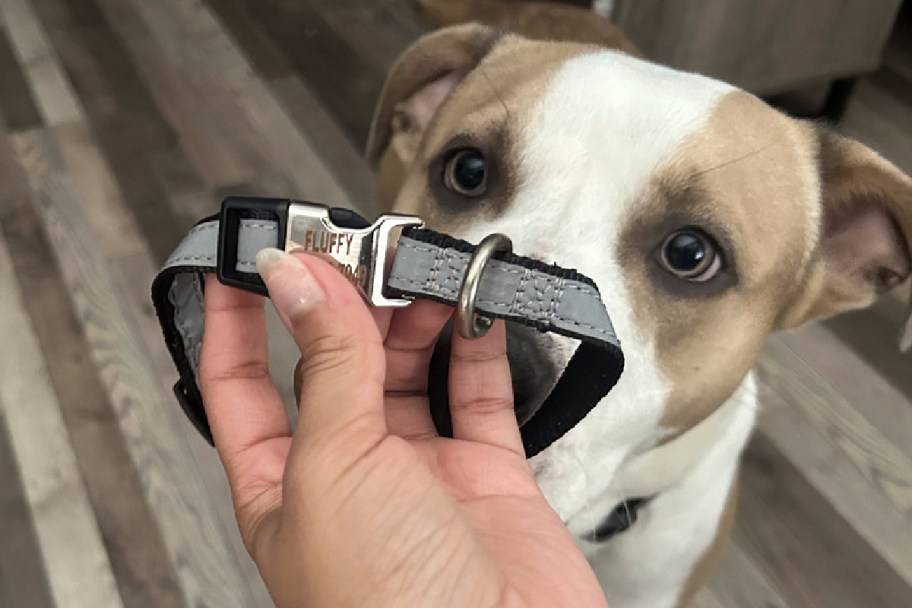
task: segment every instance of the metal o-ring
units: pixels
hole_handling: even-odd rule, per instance
[[[512,241],[505,235],[498,233],[493,233],[484,238],[478,245],[466,267],[463,280],[458,293],[454,324],[459,334],[466,339],[476,339],[485,335],[493,323],[492,317],[476,315],[475,311],[477,293],[482,273],[489,260],[497,253],[512,252]]]

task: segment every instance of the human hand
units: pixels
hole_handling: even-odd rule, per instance
[[[303,354],[295,375],[300,417],[293,437],[278,393],[269,376],[263,298],[206,280],[206,323],[200,373],[201,389],[218,452],[227,473],[241,536],[279,608],[355,606],[605,606],[605,601],[593,572],[560,520],[540,493],[525,457],[515,417],[503,322],[498,321],[485,338],[469,341],[453,335],[449,388],[454,439],[438,437],[430,416],[427,395],[428,366],[435,341],[453,309],[425,300],[403,309],[368,309],[354,288],[323,260],[266,250],[257,261],[277,310]]]

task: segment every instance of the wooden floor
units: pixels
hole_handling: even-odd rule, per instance
[[[373,185],[359,152],[385,68],[421,29],[396,0],[0,0],[0,459],[0,608],[259,607],[271,604],[238,540],[223,479],[212,452],[187,424],[169,392],[174,376],[151,310],[147,290],[157,267],[195,219],[213,211],[226,193],[296,196],[372,210]],[[737,526],[721,570],[696,603],[702,607],[912,607],[912,359],[894,348],[904,306],[897,295],[866,311],[773,337],[759,365],[764,413],[745,460]],[[912,172],[912,24],[909,20],[892,40],[884,69],[859,83],[844,127]],[[285,342],[274,347],[279,380],[288,381],[292,352]]]

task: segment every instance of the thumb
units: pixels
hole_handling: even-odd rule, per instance
[[[383,382],[385,371],[385,356],[380,335],[368,308],[354,287],[324,260],[305,254],[292,255],[276,249],[265,249],[257,257],[257,268],[265,283],[277,312],[292,335],[301,353],[301,362],[296,371],[296,383],[301,387],[297,436],[306,440],[310,437],[351,440],[351,446],[369,448],[386,434],[383,404]]]

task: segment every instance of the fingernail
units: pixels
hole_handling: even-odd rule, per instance
[[[287,324],[290,316],[307,309],[325,300],[325,293],[304,264],[293,256],[278,249],[268,248],[260,251],[256,258],[257,269],[267,286],[271,298],[276,308]]]
[[[275,248],[266,248],[259,251],[255,259],[257,270],[261,276],[265,276],[268,269],[283,259],[283,255],[288,255],[284,252]]]

